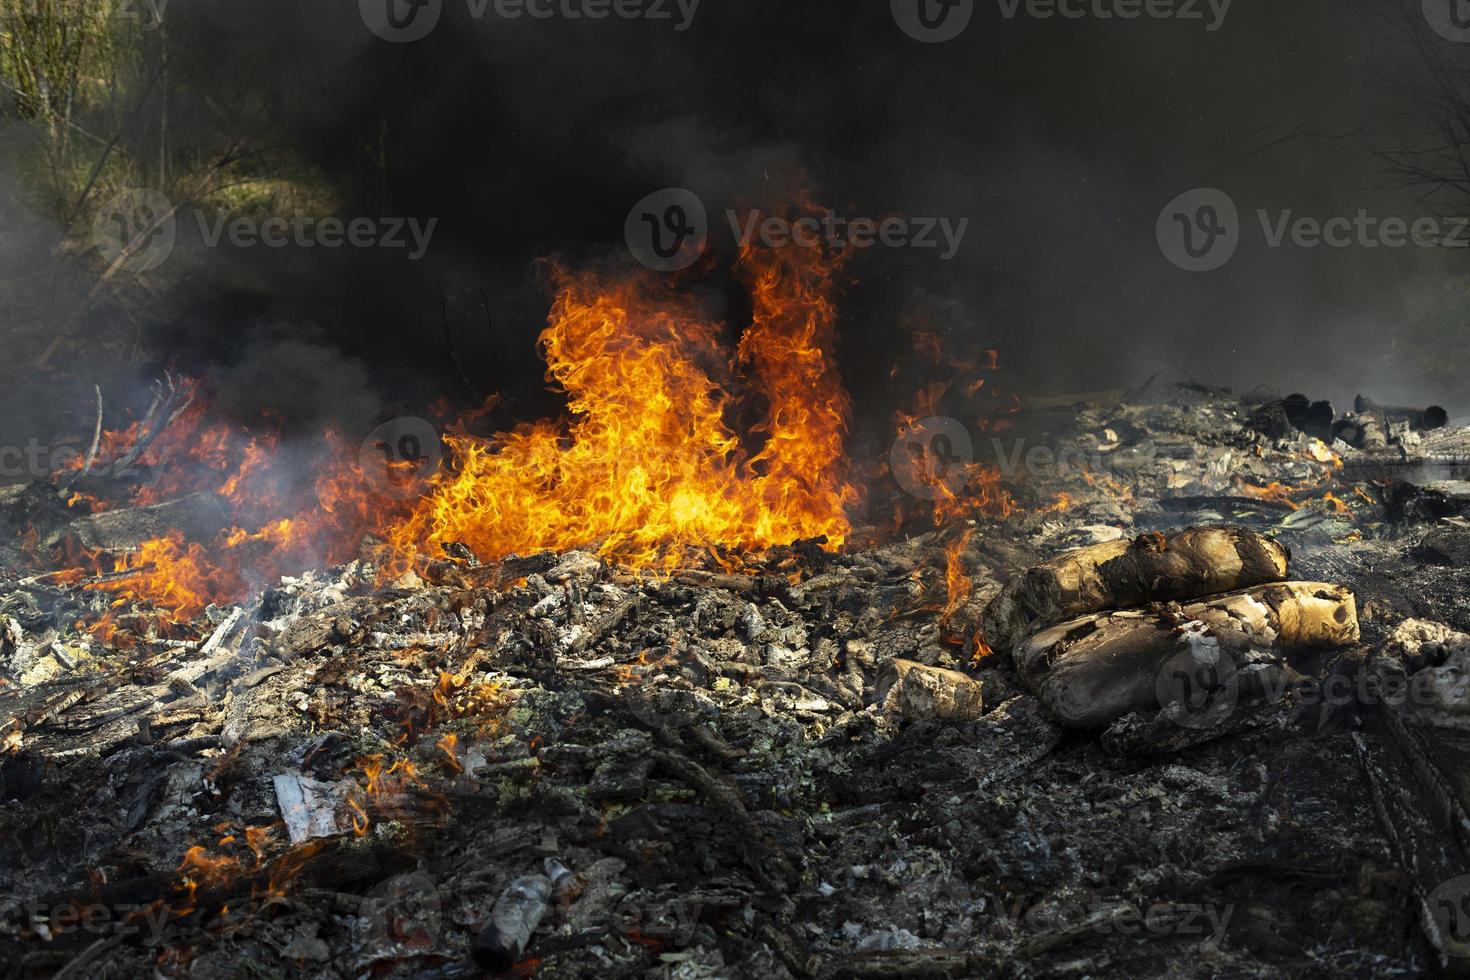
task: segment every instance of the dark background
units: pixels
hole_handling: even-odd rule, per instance
[[[182,5],[169,11],[174,84],[260,111],[262,138],[334,186],[342,215],[438,217],[431,253],[414,264],[400,251],[197,250],[153,307],[146,335],[160,355],[234,372],[242,402],[283,399],[308,418],[344,401],[423,402],[436,393],[468,397],[438,344],[443,281],[457,348],[476,387],[510,392],[524,415],[556,410],[533,348],[548,302],[531,269],[535,258],[561,252],[574,262],[617,255],[627,210],[648,192],[674,184],[694,189],[710,207],[717,252],[729,253],[724,208],[780,200],[797,186],[844,215],[970,218],[961,254],[946,263],[933,251],[874,248],[856,256],[841,308],[843,371],[861,414],[886,420],[902,398],[888,371],[911,350],[904,323],[921,317],[960,353],[998,348],[1009,388],[1027,394],[1136,386],[1157,372],[1240,389],[1302,390],[1346,404],[1359,390],[1386,402],[1445,403],[1453,416],[1470,414],[1458,251],[1266,247],[1255,209],[1325,218],[1367,210],[1411,219],[1425,212],[1419,188],[1397,188],[1374,152],[1422,129],[1423,108],[1382,82],[1413,61],[1384,11],[1414,4],[1237,0],[1217,32],[1203,20],[1004,20],[996,0],[981,0],[966,34],[944,45],[918,43],[898,30],[886,1],[704,0],[687,32],[666,21],[471,20],[463,0],[451,0],[431,37],[405,46],[374,38],[351,0],[316,5],[284,0]],[[1246,223],[1235,260],[1214,273],[1184,273],[1161,256],[1153,232],[1161,207],[1178,193],[1205,184],[1231,193]]]

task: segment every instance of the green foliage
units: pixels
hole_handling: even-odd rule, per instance
[[[125,111],[146,37],[146,25],[122,13],[118,0],[0,0],[0,83],[9,95],[13,115],[36,126],[41,138],[27,149],[37,159],[12,161],[26,171],[38,170],[56,211],[64,217],[103,159],[103,150]]]

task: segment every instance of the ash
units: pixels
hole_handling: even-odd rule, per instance
[[[808,542],[767,554],[756,575],[690,568],[660,579],[608,566],[589,553],[541,554],[481,565],[463,552],[393,581],[378,573],[372,541],[355,562],[277,582],[238,608],[212,608],[180,638],[165,639],[126,609],[105,644],[76,627],[108,610],[110,594],[44,582],[9,582],[2,595],[0,956],[10,977],[469,977],[482,975],[470,952],[512,881],[564,866],[512,970],[535,977],[1399,977],[1463,963],[1466,894],[1467,718],[1456,643],[1470,627],[1470,484],[1470,430],[1410,433],[1361,451],[1286,429],[1261,431],[1262,408],[1199,386],[1171,386],[1124,404],[1061,404],[1026,415],[1027,436],[1089,462],[1024,473],[1021,512],[828,552]],[[974,633],[984,606],[1012,576],[1071,547],[1222,521],[1272,534],[1292,550],[1296,576],[1344,583],[1357,594],[1362,643],[1291,663],[1300,683],[1207,729],[1181,729],[1150,713],[1128,714],[1101,731],[1064,729],[1022,685],[1008,656],[983,654]],[[894,660],[970,675],[979,710],[948,718],[879,689]],[[1437,677],[1436,701],[1401,710],[1374,694],[1391,674]],[[15,527],[38,520],[38,491],[26,487],[2,501]],[[968,585],[953,595],[951,552]]]

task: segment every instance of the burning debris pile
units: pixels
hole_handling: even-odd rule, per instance
[[[0,871],[0,950],[12,976],[340,976],[796,976],[1143,975],[1170,961],[1180,975],[1401,975],[1466,954],[1465,747],[1470,430],[1387,430],[1381,446],[1260,427],[1271,408],[1196,385],[1152,386],[1123,396],[1034,402],[974,424],[993,437],[994,461],[958,451],[970,424],[936,416],[941,403],[973,407],[980,383],[927,394],[927,414],[904,418],[887,475],[842,465],[848,405],[831,363],[833,263],[750,251],[740,258],[754,319],[731,353],[714,322],[654,280],[612,281],[555,270],[558,295],[542,345],[571,417],[484,437],[467,417],[449,429],[445,469],[423,474],[430,446],[386,440],[387,483],[333,435],[302,466],[277,465],[287,449],[268,433],[211,427],[202,386],[167,378],[135,426],[109,432],[103,402],[72,467],[4,494],[7,575],[0,592],[0,828],[10,859]]]
[[[4,594],[4,717],[5,957],[15,976],[237,975],[247,961],[284,976],[472,976],[507,963],[523,976],[795,976],[1136,975],[1168,960],[1200,975],[1399,974],[1463,951],[1447,896],[1464,883],[1462,752],[1466,727],[1464,571],[1431,557],[1470,539],[1463,515],[1419,520],[1433,486],[1350,477],[1388,464],[1302,437],[1271,442],[1249,428],[1251,408],[1223,394],[1175,387],[1163,398],[1072,407],[1065,431],[1044,406],[1017,419],[1063,446],[1088,445],[1110,462],[1106,470],[1061,468],[1016,479],[1016,509],[834,552],[810,542],[769,548],[735,572],[710,559],[647,575],[579,550],[482,560],[463,544],[415,570],[399,570],[381,538],[344,563],[284,577],[241,601],[159,621],[140,599],[37,575]],[[1182,674],[1203,688],[1165,696],[1179,651],[1196,658]],[[1284,585],[1289,548],[1294,568],[1343,587]],[[1289,641],[1315,639],[1321,621],[1331,642],[1317,651]],[[87,627],[111,615],[110,636]]]

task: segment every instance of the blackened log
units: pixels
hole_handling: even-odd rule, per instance
[[[66,536],[74,535],[82,546],[111,552],[128,551],[148,540],[179,530],[189,540],[209,540],[230,524],[230,514],[222,500],[213,494],[200,493],[155,505],[108,511],[83,517],[55,530],[42,543],[49,548]]]
[[[1407,421],[1411,429],[1417,431],[1430,431],[1448,426],[1449,418],[1447,410],[1439,406],[1431,406],[1424,409],[1420,409],[1397,406],[1382,406],[1360,394],[1355,400],[1355,411],[1359,414],[1371,414],[1379,416],[1385,421]]]
[[[1042,632],[1015,649],[1015,659],[1023,681],[1059,720],[1074,727],[1095,727],[1108,723],[1130,711],[1148,711],[1163,707],[1173,679],[1165,674],[1178,663],[1189,669],[1178,683],[1180,696],[1194,697],[1192,686],[1207,688],[1238,684],[1237,670],[1252,652],[1306,648],[1330,648],[1356,643],[1359,635],[1355,596],[1348,588],[1321,583],[1279,583],[1217,597],[1185,607],[1101,613],[1064,623]]]
[[[980,631],[991,648],[999,652],[1012,650],[1023,638],[1042,628],[1086,614],[1165,601],[1188,600],[1285,579],[1290,552],[1276,541],[1239,526],[1208,526],[1165,535],[1144,535],[1132,541],[1111,542],[1063,554],[1013,579],[988,605],[981,617]]]
[[[1286,396],[1282,403],[1287,416],[1292,425],[1299,429],[1305,424],[1312,401],[1305,395],[1297,393]]]
[[[1337,418],[1336,410],[1330,402],[1326,401],[1311,402],[1300,428],[1307,435],[1315,437],[1325,442],[1329,442],[1332,437],[1332,428]]]

